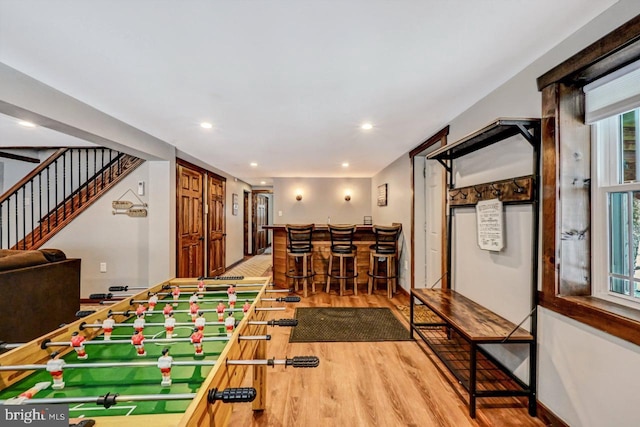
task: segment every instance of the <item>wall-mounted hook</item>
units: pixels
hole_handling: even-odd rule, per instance
[[[482,193],[478,190],[476,186],[474,184],[473,188],[476,194],[476,198],[479,199],[483,198],[482,197]]]
[[[494,195],[499,197],[501,194],[501,190],[495,187],[495,186],[492,182],[490,185],[493,191],[493,193]]]
[[[524,193],[526,189],[518,184],[515,178],[513,180],[513,184],[515,187],[515,188],[514,192],[519,194]]]

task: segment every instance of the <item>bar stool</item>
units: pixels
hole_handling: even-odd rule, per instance
[[[376,240],[376,244],[370,246],[370,256],[368,289],[368,293],[371,294],[374,287],[377,289],[376,279],[384,279],[387,283],[387,296],[391,299],[396,291],[397,283],[397,267],[398,259],[397,242],[402,229],[401,224],[395,224],[391,226],[386,226],[374,225],[372,229]],[[386,263],[386,271],[380,272],[379,264],[383,262]]]
[[[286,225],[287,239],[286,270],[285,276],[293,279],[295,291],[298,291],[299,283],[302,278],[303,284],[303,295],[307,298],[307,289],[308,279],[311,278],[312,290],[315,294],[315,283],[313,278],[315,274],[313,266],[313,256],[312,235],[315,228],[314,224],[307,225]],[[293,266],[290,267],[290,260],[293,260]]]
[[[338,295],[342,296],[345,289],[347,279],[353,279],[354,283],[354,295],[357,295],[357,278],[358,274],[357,257],[357,248],[353,243],[353,239],[356,229],[356,225],[328,225],[331,243],[327,277],[326,292],[329,293],[330,287],[330,283],[332,278],[338,279],[340,287]],[[333,275],[333,261],[334,257],[339,257],[339,271],[338,275]],[[349,274],[346,263],[350,257],[353,261],[353,273]]]

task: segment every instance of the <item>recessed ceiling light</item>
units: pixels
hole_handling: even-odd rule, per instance
[[[36,125],[34,123],[26,121],[21,121],[17,123],[22,126],[32,128],[36,127]]]
[[[364,130],[369,130],[373,128],[373,125],[370,123],[365,123],[361,125],[361,128]]]
[[[342,167],[349,167],[349,163],[347,162],[343,162],[342,165]]]
[[[206,129],[210,129],[212,128],[212,124],[208,122],[204,122],[200,123],[200,125],[201,127]]]
[[[257,167],[258,165],[259,164],[255,162],[251,162],[250,165],[252,167]]]

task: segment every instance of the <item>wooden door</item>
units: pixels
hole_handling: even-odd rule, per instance
[[[244,199],[243,206],[244,207],[243,214],[243,252],[244,256],[249,256],[249,241],[250,243],[249,234],[249,226],[250,220],[249,216],[250,210],[249,197],[250,193],[245,191],[243,199]]]
[[[255,194],[254,201],[255,201],[254,206],[253,215],[254,219],[253,223],[254,229],[254,249],[253,254],[255,255],[263,253],[268,246],[267,235],[268,231],[262,227],[268,224],[268,197],[263,194]]]
[[[225,268],[226,230],[225,211],[226,183],[225,179],[209,172],[208,177],[208,271],[207,276],[215,276],[225,273]]]
[[[204,242],[205,244],[203,221],[203,187],[204,177],[202,173],[179,164],[177,176],[178,181],[177,192],[177,236],[178,240],[177,277],[198,277],[204,275]]]

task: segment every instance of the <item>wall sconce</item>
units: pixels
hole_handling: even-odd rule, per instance
[[[297,191],[296,189],[296,195],[295,197],[297,201],[301,201],[302,199],[302,192],[299,188]]]
[[[345,201],[349,201],[351,200],[351,196],[350,191],[346,191],[344,197]]]

